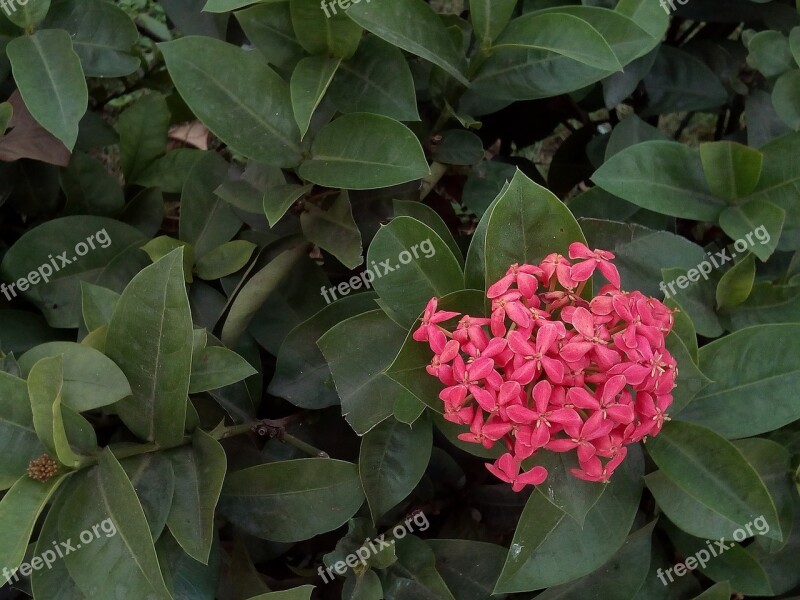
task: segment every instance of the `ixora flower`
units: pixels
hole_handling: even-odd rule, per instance
[[[428,343],[435,355],[426,371],[445,385],[439,396],[444,404],[444,419],[469,427],[458,438],[490,448],[501,442],[507,451],[495,463],[486,465],[490,472],[519,491],[527,485],[540,485],[549,475],[544,467],[530,465],[539,451],[575,452],[580,467],[570,470],[575,477],[592,482],[606,482],[628,453],[626,445],[657,435],[666,419],[677,374],[677,364],[664,345],[673,324],[673,312],[655,298],[620,289],[620,277],[611,252],[590,249],[578,241],[569,246],[569,258],[554,253],[546,257],[539,265],[515,264],[486,291],[493,307],[489,319],[438,310],[438,298],[429,300],[420,327],[412,334],[415,340]],[[591,301],[581,297],[585,285],[597,269],[608,282]],[[444,325],[460,316],[454,329]]]

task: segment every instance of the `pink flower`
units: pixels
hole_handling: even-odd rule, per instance
[[[591,277],[595,269],[599,269],[609,282],[616,288],[620,288],[621,284],[619,273],[617,269],[610,261],[614,259],[615,255],[610,252],[602,250],[591,251],[587,246],[579,242],[575,242],[570,245],[569,250],[569,257],[572,259],[585,259],[583,262],[574,264],[571,268],[570,274],[573,280],[578,281],[586,281]]]
[[[516,461],[510,453],[507,453],[502,456],[493,464],[487,464],[486,468],[500,480],[512,484],[512,489],[516,492],[520,491],[527,485],[538,485],[546,479],[547,475],[547,470],[541,466],[535,466],[529,471],[520,474],[520,463]]]

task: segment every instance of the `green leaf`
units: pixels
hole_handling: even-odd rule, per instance
[[[257,247],[254,243],[243,240],[237,240],[224,243],[206,253],[195,265],[195,270],[198,277],[205,280],[212,281],[237,272],[246,266]]]
[[[667,348],[679,366],[676,387],[671,391],[673,402],[669,410],[672,415],[677,414],[695,398],[699,392],[711,382],[699,369],[685,344],[673,330],[667,337]]]
[[[272,395],[283,398],[299,408],[320,409],[340,403],[330,370],[324,356],[317,345],[317,340],[327,331],[339,323],[353,316],[375,309],[375,294],[371,292],[363,292],[337,300],[294,328],[286,337],[278,353],[274,376],[267,391]],[[364,281],[356,277],[356,282],[360,288]]]
[[[570,469],[579,467],[577,456],[571,453],[564,453],[546,452],[537,457],[536,464],[545,467],[549,473],[546,484],[547,492],[543,494],[552,504],[566,513],[582,526],[588,513],[598,501],[605,490],[605,486],[581,480],[572,475]]]
[[[712,431],[691,423],[678,421],[665,424],[661,432],[648,442],[648,453],[668,479],[703,505],[733,522],[741,524],[749,522],[759,516],[764,516],[770,528],[769,537],[780,541],[783,537],[774,502],[759,475],[732,444]]]
[[[725,203],[711,193],[706,182],[697,151],[677,142],[651,141],[634,145],[613,156],[593,175],[592,180],[603,189],[640,207],[667,215],[695,220],[716,222],[720,213],[725,207]]]
[[[211,346],[205,348],[193,356],[191,378],[188,393],[193,394],[221,388],[232,384],[258,373],[245,359],[229,349],[219,346]]]
[[[481,41],[485,43],[493,41],[505,27],[510,20],[517,3],[516,0],[471,0],[469,7],[470,9],[470,18],[476,35]]]
[[[761,72],[764,76],[769,78],[777,76],[791,68],[794,62],[789,42],[784,34],[779,31],[769,29],[754,34],[749,40],[747,61],[748,65]]]
[[[700,155],[704,173],[710,189],[713,194],[721,198],[734,201],[750,194],[755,190],[762,171],[763,157],[762,153],[757,150],[744,145],[725,141],[705,143],[700,145]]]
[[[311,594],[315,586],[305,585],[288,590],[263,594],[249,599],[250,600],[311,600]]]
[[[172,598],[167,590],[160,570],[151,534],[141,505],[134,489],[124,470],[108,448],[100,454],[98,466],[86,472],[82,484],[74,487],[59,515],[59,540],[79,540],[81,532],[92,531],[93,537],[90,543],[83,542],[80,552],[67,553],[64,558],[71,577],[86,596],[112,598],[117,590],[136,590],[135,593],[160,600],[168,600]]]
[[[301,60],[294,69],[290,83],[290,90],[294,116],[300,130],[301,138],[306,135],[313,115],[326,93],[341,62],[340,58],[330,58],[326,56],[309,56]],[[320,7],[316,6],[314,10],[318,11]]]
[[[355,574],[347,578],[343,584],[342,597],[345,600],[383,600],[383,588],[380,579],[374,570],[368,570],[361,573]]]
[[[623,546],[638,509],[642,489],[643,459],[636,446],[630,446],[631,450],[622,464],[615,472],[599,500],[588,513],[583,527],[547,499],[541,487],[537,488],[530,497],[520,518],[503,571],[494,592],[530,591],[564,583],[592,572],[606,562]]]
[[[616,554],[606,563],[594,572],[579,579],[559,586],[549,588],[536,598],[543,600],[567,600],[571,598],[605,598],[618,597],[631,598],[642,585],[648,574],[651,557],[651,537],[655,522],[654,521],[630,535]]]
[[[753,289],[753,285],[756,271],[754,254],[748,253],[745,258],[735,265],[724,274],[717,285],[716,293],[717,309],[728,308],[742,304],[748,297]]]
[[[227,465],[225,452],[219,442],[200,429],[195,431],[191,446],[185,446],[169,454],[175,475],[175,490],[172,505],[167,520],[167,524],[172,534],[187,554],[197,561],[208,565],[215,530],[214,525],[214,515],[225,477]]]
[[[718,317],[714,310],[715,300],[715,288],[713,282],[703,277],[699,269],[703,264],[716,267],[719,265],[707,257],[714,256],[710,254],[697,263],[700,267],[688,269],[680,268],[665,268],[661,270],[664,286],[663,291],[671,298],[675,298],[691,318],[699,334],[706,337],[714,338],[722,335],[723,330]],[[691,271],[691,278],[687,277]]]
[[[119,299],[120,295],[111,290],[82,281],[80,285],[82,314],[85,325],[88,331],[92,331],[100,327],[109,323],[115,306]]]
[[[760,282],[755,284],[749,297],[741,304],[729,309],[723,309],[720,313],[721,321],[727,329],[733,331],[756,325],[783,323],[795,323],[800,322],[800,286],[776,286],[768,282]]]
[[[553,52],[598,69],[609,71],[620,71],[622,67],[614,52],[601,34],[587,22],[580,18],[566,13],[553,12],[543,13],[534,12],[512,20],[493,45],[493,49],[515,48],[539,52]]]
[[[63,371],[64,376],[62,398],[64,404],[78,412],[82,412],[113,404],[131,394],[131,388],[125,376],[118,366],[109,358],[96,350],[82,345],[70,342],[50,342],[36,347],[22,355],[18,361],[23,375],[28,376],[35,363],[44,358],[62,355],[64,360]]]
[[[173,536],[166,534],[157,540],[156,549],[160,565],[167,587],[170,591],[174,600],[190,600],[202,598],[213,598],[216,590],[220,583],[222,555],[218,538],[214,540],[207,565],[195,560],[185,553]]]
[[[483,160],[485,154],[482,141],[478,136],[471,132],[459,129],[452,129],[441,132],[441,138],[432,155],[432,159],[437,162],[450,165],[459,165],[463,166],[474,165]]]
[[[84,460],[71,446],[65,425],[65,415],[62,411],[62,392],[64,384],[63,373],[63,357],[59,356],[41,359],[33,366],[28,377],[28,390],[32,409],[34,426],[40,440],[52,456],[56,457],[60,463],[70,468],[76,468],[81,466]]]
[[[236,152],[254,160],[280,167],[293,167],[300,162],[299,130],[292,117],[289,87],[256,53],[243,50],[232,45],[205,37],[190,36],[178,40],[159,45],[177,90],[197,117],[216,135]]]
[[[281,282],[302,260],[307,254],[307,248],[303,245],[284,251],[257,273],[244,285],[236,296],[222,330],[221,339],[224,344],[229,347],[234,347],[242,334],[246,331],[253,317],[265,301]]]
[[[430,171],[421,146],[413,132],[397,121],[380,115],[364,113],[357,113],[342,116],[322,128],[318,133],[312,145],[310,158],[300,165],[298,172],[301,177],[316,184],[328,187],[354,189],[373,189],[392,186],[422,178],[428,175]]]
[[[357,466],[351,463],[330,459],[311,458],[264,464],[231,473],[227,476],[220,501],[220,511],[238,527],[257,537],[282,542],[300,541],[338,528],[354,515],[363,503],[364,497],[359,481]]]
[[[172,506],[176,476],[166,452],[150,452],[125,459],[120,462],[136,492],[146,517],[151,534],[154,540],[161,536],[167,521],[168,515]]]
[[[14,77],[26,106],[35,120],[72,150],[77,140],[79,121],[87,110],[88,93],[84,75],[78,55],[74,51],[70,35],[65,30],[41,30],[33,34],[16,38],[9,43],[6,49],[13,71]]]
[[[691,600],[729,600],[731,596],[732,592],[729,582],[725,581],[725,582],[715,584],[710,588],[701,594]]]
[[[341,322],[329,330],[317,342],[329,365],[342,406],[342,414],[354,430],[361,436],[393,414],[393,407],[398,399],[411,394],[386,375],[385,371],[396,355],[403,341],[405,331],[380,310],[374,310],[350,318]]]
[[[691,421],[709,428],[727,438],[744,438],[777,429],[800,418],[800,400],[794,391],[800,384],[800,368],[794,358],[800,350],[800,324],[772,324],[745,328],[700,348],[700,368],[713,381],[681,414],[681,420]],[[772,398],[777,400],[769,404],[769,410],[753,411],[753,398]],[[776,339],[781,341],[781,352],[775,352]]]
[[[327,210],[323,210],[315,205],[307,203],[301,217],[301,226],[306,239],[330,253],[349,269],[354,269],[363,263],[361,234],[354,219],[351,205],[347,191],[342,191]]]
[[[494,206],[487,211],[488,218],[485,236],[484,274],[486,288],[506,274],[510,266],[515,263],[537,264],[548,254],[556,252],[566,255],[570,244],[577,241],[586,242],[582,231],[569,211],[555,195],[535,183],[518,170],[508,187],[502,192]]]
[[[295,202],[312,190],[314,186],[311,184],[302,186],[295,184],[287,184],[269,188],[265,191],[263,197],[263,209],[271,228],[275,226]]]
[[[51,5],[51,0],[29,0],[24,3],[17,1],[7,10],[4,5],[4,16],[7,16],[8,20],[24,30],[31,31],[38,26],[48,13]]]
[[[783,122],[791,128],[796,131],[800,129],[800,93],[797,92],[800,87],[800,70],[794,69],[782,75],[776,82],[772,92],[772,102],[776,112]]]
[[[490,543],[461,539],[435,539],[426,541],[427,545],[432,549],[436,557],[436,569],[457,600],[504,600],[505,595],[492,595],[493,588],[502,568],[506,552],[504,547]]]
[[[142,271],[132,280],[121,295],[110,322],[106,342],[106,353],[125,372],[132,389],[132,397],[118,403],[117,407],[121,418],[134,433],[143,439],[166,446],[178,444],[182,441],[191,368],[192,334],[192,319],[183,276],[183,252],[179,248]]]
[[[235,15],[247,37],[264,57],[278,68],[284,71],[291,71],[299,60],[305,55],[305,51],[296,38],[291,18],[289,1],[281,1],[275,3],[259,4],[250,8],[236,12]]]
[[[389,567],[384,586],[386,600],[415,600],[419,599],[456,600],[441,576],[436,569],[436,558],[430,547],[422,540],[413,535],[397,536],[395,547],[399,559]]]
[[[16,482],[0,501],[0,524],[3,528],[3,535],[0,539],[0,563],[13,573],[22,562],[25,556],[30,539],[39,516],[55,492],[67,476],[63,475],[52,478],[45,483],[34,480],[25,475]],[[0,581],[4,584],[9,581],[3,572]]]
[[[120,160],[126,183],[140,183],[144,175],[165,152],[170,121],[170,112],[165,98],[159,93],[149,93],[138,100],[120,114],[116,127],[120,137]],[[170,156],[177,157],[177,153]]]
[[[0,138],[6,132],[13,117],[13,106],[8,102],[2,102],[0,105]]]
[[[166,236],[160,236],[151,240],[146,244],[142,248],[147,254],[153,263],[179,248],[183,248],[183,267],[185,280],[188,284],[192,282],[192,270],[195,260],[195,254],[193,246],[188,242],[182,241]]]
[[[317,0],[289,0],[290,12],[295,33],[299,42],[309,54],[329,54],[336,57],[345,58],[352,56],[358,46],[362,33],[362,29],[342,12],[337,12],[336,3],[332,6],[327,3],[320,4]]]
[[[131,74],[139,68],[140,60],[130,53],[140,37],[135,24],[122,8],[104,0],[66,0],[54,4],[48,14],[43,26],[49,28],[67,30],[72,38],[74,49],[80,58],[86,77],[123,77]]]
[[[395,46],[421,57],[440,67],[462,84],[469,85],[464,73],[466,69],[466,59],[457,49],[443,22],[424,0],[407,0],[403,2],[363,2],[351,5],[346,14],[365,29]]]
[[[345,114],[361,112],[379,114],[401,121],[419,121],[413,77],[407,61],[399,48],[374,36],[368,36],[362,40],[357,52],[351,59],[341,62],[328,92],[328,96],[337,110]]]
[[[616,6],[615,11],[626,16],[635,22],[638,26],[647,31],[650,36],[658,43],[661,41],[669,26],[670,22],[669,14],[661,9],[663,8],[647,0],[620,0]]]
[[[205,254],[234,237],[241,227],[242,222],[230,205],[214,193],[221,181],[225,180],[229,165],[216,153],[208,152],[204,157],[197,161],[191,170],[184,184],[181,195],[181,208],[179,226],[180,239],[192,244],[198,258],[202,258]]]
[[[391,316],[404,327],[410,327],[418,317],[432,297],[440,297],[464,288],[464,279],[460,264],[447,245],[431,228],[411,217],[396,217],[387,225],[382,227],[374,237],[367,254],[367,263],[372,265],[373,285],[381,299],[391,311]]]
[[[719,223],[724,232],[736,241],[736,249],[739,254],[743,251],[737,246],[740,241],[764,262],[772,255],[778,245],[786,216],[786,212],[781,208],[769,202],[762,200],[753,200],[743,205],[726,208],[719,216]],[[754,232],[759,243],[755,244],[753,240]],[[732,252],[732,257],[737,255]]]
[[[679,303],[672,298],[668,298],[663,302],[666,306],[676,312],[673,313],[674,321],[672,332],[676,334],[680,339],[690,355],[692,360],[696,365],[699,361],[699,355],[697,335],[694,325],[691,319],[681,307]]]
[[[459,262],[463,266],[464,262],[462,252],[448,226],[437,212],[433,209],[419,201],[405,200],[393,200],[394,217],[405,216],[413,218],[423,223],[435,231],[440,238],[445,242]]]
[[[45,449],[39,440],[34,429],[33,420],[27,386],[24,380],[7,373],[0,371],[0,450],[5,458],[0,463],[0,491],[10,487],[21,477],[25,475],[29,462],[45,454]]]
[[[111,175],[102,163],[88,155],[81,152],[75,152],[72,156],[68,168],[60,173],[60,183],[67,199],[64,214],[90,214],[113,217],[120,213],[124,205],[124,197],[117,178]]]
[[[38,281],[22,294],[40,309],[52,327],[78,328],[81,318],[79,283],[84,280],[120,291],[140,267],[147,265],[147,256],[138,249],[144,239],[140,231],[121,222],[102,217],[86,216],[71,216],[48,221],[26,232],[5,254],[0,270],[5,280],[16,282],[17,286],[12,292],[16,296],[20,280],[27,279],[29,284]],[[77,244],[86,244],[88,238],[95,247],[85,256],[77,257],[75,251]]]
[[[363,437],[359,457],[359,473],[374,523],[410,494],[420,481],[430,461],[432,445],[432,426],[428,419],[417,420],[412,427],[390,417]]]

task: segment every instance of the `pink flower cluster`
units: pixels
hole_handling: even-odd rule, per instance
[[[539,265],[515,264],[486,292],[492,307],[490,319],[437,310],[437,298],[431,299],[413,339],[428,342],[435,355],[426,370],[446,386],[440,393],[447,421],[470,426],[458,439],[491,448],[498,441],[508,450],[493,464],[486,464],[489,471],[518,491],[528,484],[538,485],[547,478],[547,470],[539,465],[522,472],[522,464],[542,449],[558,452],[576,451],[580,468],[571,470],[574,476],[589,481],[606,482],[625,457],[627,445],[659,432],[665,420],[677,374],[677,364],[664,345],[673,324],[673,312],[656,299],[620,289],[620,278],[609,251],[590,250],[580,242],[569,246],[569,259],[559,254],[548,255]],[[589,302],[580,295],[596,269],[609,281]],[[461,315],[454,332],[441,324]]]

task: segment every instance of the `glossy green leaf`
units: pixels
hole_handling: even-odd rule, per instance
[[[245,156],[274,166],[289,167],[297,165],[300,160],[299,131],[292,117],[289,87],[256,53],[243,50],[226,43],[202,37],[191,36],[159,46],[166,60],[167,67],[180,94],[199,119],[216,135],[237,152]]]
[[[306,211],[301,214],[301,224],[305,238],[330,253],[349,269],[354,269],[363,263],[361,234],[354,219],[351,204],[347,192],[343,191],[325,211],[309,202],[305,207]]]
[[[789,42],[784,34],[778,31],[768,29],[754,34],[750,39],[748,45],[749,54],[747,58],[747,63],[767,77],[775,77],[793,67],[793,58]]]
[[[109,323],[115,307],[120,295],[113,291],[87,282],[81,282],[80,286],[81,292],[81,302],[83,321],[88,331],[91,331]]]
[[[189,389],[189,393],[193,394],[224,387],[245,379],[250,376],[259,373],[245,359],[229,349],[219,346],[209,346],[194,355],[192,359],[192,367]]]
[[[26,377],[36,363],[43,358],[63,355],[63,379],[62,400],[64,404],[78,412],[82,412],[113,404],[131,394],[131,388],[124,374],[116,364],[106,356],[91,348],[71,342],[52,342],[34,347],[19,358],[20,369]]]
[[[35,120],[72,150],[78,138],[78,125],[87,108],[88,93],[84,75],[78,55],[74,51],[70,35],[61,29],[41,31],[16,38],[9,43],[6,50],[11,63],[15,80],[26,106]],[[32,0],[41,6],[41,0]]]
[[[774,502],[760,477],[733,445],[712,431],[692,423],[677,421],[665,424],[661,432],[648,442],[648,452],[667,478],[705,507],[735,523],[744,524],[760,516],[765,518],[770,528],[769,537],[780,541],[783,537]]]
[[[530,497],[520,518],[503,571],[495,588],[495,592],[528,591],[565,583],[588,574],[608,561],[623,545],[631,527],[639,505],[642,488],[643,459],[640,451],[634,445],[622,465],[615,472],[599,500],[587,514],[583,527],[547,499],[541,485]]]
[[[505,595],[492,595],[493,588],[502,568],[506,552],[505,547],[485,542],[461,539],[436,539],[425,541],[433,551],[436,558],[436,569],[457,600],[504,600]]]
[[[311,600],[311,594],[315,586],[305,585],[288,590],[263,594],[249,599],[247,600]]]
[[[363,437],[359,457],[359,471],[361,480],[374,522],[378,522],[380,518],[411,493],[422,477],[429,464],[432,445],[432,429],[430,421],[426,419],[417,420],[413,427],[390,418],[377,426]]]
[[[289,0],[290,12],[295,34],[299,42],[309,54],[329,54],[337,57],[348,58],[355,52],[363,32],[358,25],[347,17],[344,11],[339,12],[335,3],[321,3],[316,0]]]
[[[698,153],[684,145],[674,142],[651,141],[634,145],[613,156],[593,175],[592,180],[603,189],[638,206],[663,214],[689,219],[715,222],[726,204],[710,192],[704,176]]]
[[[120,114],[116,127],[120,137],[120,158],[124,175],[127,183],[140,182],[148,169],[165,153],[170,120],[170,112],[165,98],[159,93],[149,93],[138,100]]]
[[[251,534],[269,540],[287,542],[304,540],[340,527],[360,508],[364,499],[359,480],[357,466],[351,463],[331,459],[311,458],[264,464],[231,473],[227,476],[220,501],[220,511],[237,526]]]
[[[52,327],[78,327],[81,319],[79,282],[87,281],[120,291],[135,273],[147,264],[147,256],[138,249],[144,239],[140,231],[123,223],[108,218],[89,216],[72,216],[48,221],[26,232],[5,254],[0,270],[5,280],[16,282],[18,286],[9,293],[18,294],[18,290],[40,309]],[[89,237],[94,247],[84,256],[76,256],[76,246],[87,243]],[[18,283],[24,278],[28,280],[25,291]]]
[[[122,209],[124,205],[124,197],[117,178],[111,175],[103,164],[88,155],[81,152],[74,152],[68,168],[61,173],[60,180],[61,186],[67,198],[65,214],[89,214],[112,217],[117,215]]]
[[[208,252],[196,262],[195,268],[197,276],[206,280],[212,281],[234,273],[246,266],[257,247],[254,243],[243,240],[237,240],[224,243]]]
[[[403,216],[407,216],[422,222],[436,232],[439,237],[447,244],[460,264],[464,264],[462,252],[448,226],[437,212],[422,202],[417,201],[393,200],[394,217]]]
[[[578,479],[569,470],[579,467],[577,456],[569,453],[562,453],[548,452],[536,457],[536,464],[545,467],[548,472],[547,484],[543,488],[543,495],[554,505],[566,513],[578,523],[583,526],[587,514],[598,501],[604,492],[606,487]]]
[[[215,531],[214,524],[214,514],[225,477],[227,465],[225,452],[219,442],[203,431],[197,430],[194,435],[191,446],[185,446],[169,454],[175,475],[175,489],[173,502],[167,520],[167,524],[172,534],[186,553],[196,560],[204,564],[208,563]]]
[[[151,240],[141,248],[146,252],[152,262],[154,263],[180,247],[183,251],[183,268],[185,281],[190,284],[193,280],[192,275],[192,271],[195,260],[195,256],[194,247],[188,242],[182,241],[166,236],[160,236]]]
[[[220,583],[222,556],[219,540],[215,539],[207,565],[195,560],[185,553],[172,535],[164,535],[156,542],[156,549],[161,569],[167,586],[174,600],[192,600],[196,598],[212,598]]]
[[[513,20],[493,44],[493,49],[502,49],[511,47],[539,52],[552,52],[601,70],[616,71],[621,69],[621,65],[614,52],[601,34],[586,21],[568,13],[548,12],[542,13],[534,12]]]
[[[732,592],[728,581],[716,584],[701,594],[691,600],[729,600]]]
[[[454,129],[444,131],[440,134],[441,138],[432,154],[432,159],[437,162],[449,165],[459,165],[463,166],[474,165],[484,159],[484,152],[483,143],[479,137],[473,133],[466,130]]]
[[[328,96],[338,111],[346,114],[360,112],[380,114],[401,121],[419,121],[414,84],[411,71],[402,51],[395,46],[375,36],[368,36],[362,40],[356,53],[351,59],[341,62],[328,92]]]
[[[389,568],[384,587],[386,600],[404,600],[419,599],[456,600],[436,568],[436,558],[433,552],[426,542],[413,535],[396,536],[396,549],[398,560]]]
[[[270,394],[280,397],[301,408],[319,409],[338,404],[339,400],[330,370],[324,356],[317,346],[317,341],[327,331],[339,323],[353,316],[375,309],[375,293],[365,292],[350,296],[346,296],[329,305],[307,320],[296,326],[286,337],[278,353],[274,376],[268,388]],[[360,289],[365,282],[357,277],[350,280],[352,289]],[[352,287],[353,280],[358,286]]]
[[[516,0],[472,0],[469,5],[470,11],[470,18],[476,35],[481,41],[485,43],[493,41],[505,27],[510,20],[517,3]]]
[[[290,83],[290,90],[294,116],[300,130],[301,137],[304,137],[308,130],[313,115],[326,93],[342,60],[323,56],[309,56],[300,61],[293,72]],[[318,11],[319,7],[315,5],[314,10]]]
[[[176,475],[167,454],[162,452],[152,452],[124,459],[120,462],[136,492],[143,509],[153,540],[159,539],[166,525],[169,513],[173,504],[173,497],[176,480]]]
[[[705,143],[700,145],[700,155],[706,180],[712,193],[718,197],[730,200],[735,200],[747,196],[755,190],[762,171],[763,156],[758,150],[750,148],[745,145],[722,141]]]
[[[700,348],[700,367],[713,382],[681,413],[681,419],[704,425],[727,438],[748,437],[779,428],[800,418],[800,402],[794,392],[800,382],[800,368],[794,358],[800,350],[800,324],[774,324],[745,328]],[[753,398],[773,398],[769,410],[753,411]],[[781,352],[775,352],[776,339],[781,341]]]
[[[130,53],[132,49],[139,39],[139,34],[134,23],[121,7],[105,0],[69,0],[54,3],[42,25],[47,28],[63,29],[69,32],[73,41],[73,47],[80,58],[86,77],[120,77],[129,75],[138,69],[141,61]]]
[[[4,372],[0,372],[0,448],[5,458],[0,464],[0,491],[10,487],[25,474],[30,461],[40,457],[45,453],[45,449],[39,440],[34,429],[32,413],[25,380]]]
[[[59,516],[59,540],[80,540],[80,533],[86,530],[92,531],[91,543],[83,542],[79,552],[66,553],[64,560],[71,576],[83,593],[88,596],[113,597],[115,591],[128,590],[160,600],[167,600],[171,597],[165,586],[144,512],[133,487],[124,470],[108,448],[100,456],[98,466],[85,473],[82,484],[74,487]]]
[[[800,70],[795,69],[782,75],[776,82],[772,92],[772,102],[779,117],[792,129],[796,131],[800,128],[800,93],[797,92],[800,87]]]
[[[265,191],[263,197],[263,209],[271,228],[276,225],[294,203],[311,191],[314,186],[311,184],[303,186],[295,184],[287,184],[269,188]]]
[[[0,540],[0,564],[4,565],[7,569],[0,578],[0,582],[5,584],[8,580],[5,573],[9,572],[13,573],[23,561],[31,537],[38,518],[50,499],[61,484],[66,479],[65,475],[54,477],[45,483],[34,480],[25,475],[16,482],[0,501],[0,524],[3,528],[4,534]]]
[[[419,141],[409,129],[397,121],[380,115],[364,113],[356,113],[342,116],[328,124],[319,131],[312,145],[310,158],[301,164],[298,171],[301,177],[316,184],[328,187],[354,189],[375,189],[408,182],[422,178],[429,174],[429,168]]]
[[[387,307],[392,311],[391,316],[404,326],[409,327],[418,317],[432,297],[441,297],[464,288],[464,279],[460,264],[448,247],[432,229],[413,218],[401,216],[395,218],[375,235],[367,253],[367,262],[371,267],[373,278],[372,284]]]
[[[678,413],[686,406],[712,381],[704,375],[697,365],[689,350],[674,331],[667,336],[667,348],[679,366],[676,382],[676,387],[670,392],[673,397],[673,402],[669,409],[669,414],[674,415]]]
[[[292,271],[307,254],[307,248],[301,245],[294,249],[286,250],[252,277],[240,290],[232,304],[221,334],[221,340],[227,347],[234,347],[241,336],[245,332],[254,316],[265,301],[281,282],[288,273]]]
[[[700,58],[689,52],[664,44],[659,49],[652,67],[643,81],[649,100],[649,106],[643,114],[650,115],[683,111],[698,111],[711,112],[728,101],[728,91],[716,73]]]
[[[142,271],[127,286],[118,302],[109,325],[106,343],[106,352],[119,366],[128,378],[133,393],[131,398],[121,401],[117,406],[121,418],[134,433],[143,439],[167,446],[182,441],[191,368],[192,319],[183,278],[182,250],[178,249]]]
[[[752,291],[746,300],[740,305],[720,311],[721,321],[728,330],[735,331],[749,326],[781,323],[795,323],[800,322],[800,286],[777,286],[767,282],[759,282],[754,284]]]
[[[423,0],[407,0],[403,2],[362,2],[351,5],[346,14],[365,29],[388,42],[425,59],[440,67],[460,82],[466,85],[467,81],[464,75],[466,68],[466,58],[458,51],[440,18]]]
[[[248,38],[263,56],[272,64],[280,69],[291,71],[300,59],[305,55],[305,51],[297,39],[293,27],[290,11],[290,4],[286,0],[273,3],[259,4],[244,10],[237,11],[235,15]]]
[[[505,274],[513,263],[537,264],[548,254],[556,252],[566,255],[570,244],[577,241],[586,242],[582,231],[569,211],[557,197],[525,176],[521,171],[517,171],[509,185],[499,197],[496,204],[487,211],[488,217],[485,238],[484,272],[486,289]]]
[[[24,3],[18,1],[4,9],[4,14],[9,20],[19,27],[29,31],[37,27],[46,16],[51,6],[51,0],[29,0]]]
[[[769,202],[762,200],[754,200],[743,205],[726,208],[719,216],[719,223],[723,230],[732,238],[743,245],[764,262],[772,255],[778,245],[787,213],[781,208]],[[740,255],[742,251],[737,245],[736,250]]]
[[[326,332],[317,342],[329,365],[341,403],[343,416],[358,434],[363,435],[391,415],[397,399],[411,393],[386,375],[385,371],[394,359],[403,341],[405,331],[395,323],[382,311],[374,310],[344,320]]]
[[[748,254],[745,258],[735,265],[724,274],[717,285],[716,297],[718,309],[728,308],[742,304],[748,297],[753,289],[753,285],[756,272],[754,254]]]

